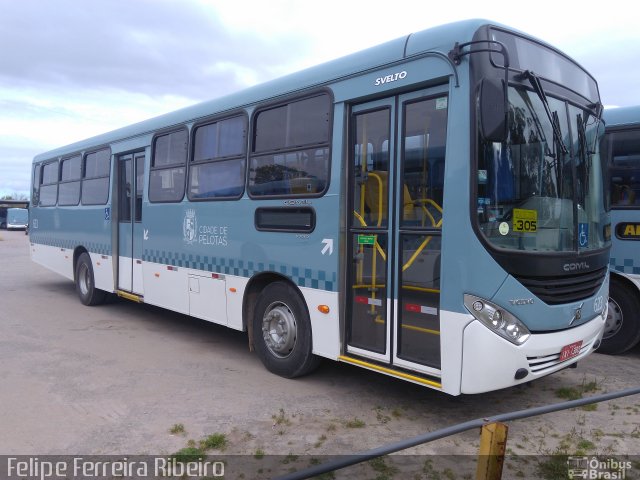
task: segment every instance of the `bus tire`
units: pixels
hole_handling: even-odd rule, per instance
[[[608,354],[621,354],[635,346],[640,340],[640,299],[636,290],[631,288],[624,282],[612,276],[611,280],[607,319],[601,345],[598,349],[598,352]]]
[[[103,303],[106,297],[106,292],[96,288],[91,259],[88,253],[84,252],[79,257],[76,264],[75,277],[76,290],[80,300],[84,305],[91,306],[97,305]]]
[[[295,378],[309,373],[318,366],[320,359],[312,353],[312,336],[310,319],[305,303],[298,292],[290,285],[284,282],[274,282],[265,287],[258,297],[253,320],[254,344],[257,353],[264,366],[271,372],[286,378]]]

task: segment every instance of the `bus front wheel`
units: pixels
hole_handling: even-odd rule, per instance
[[[640,300],[636,291],[621,281],[612,276],[610,287],[607,318],[601,346],[598,348],[598,352],[608,354],[620,354],[630,349],[640,341]]]
[[[254,346],[259,357],[266,368],[273,373],[288,378],[298,377],[309,373],[319,365],[319,358],[312,353],[312,335],[309,315],[304,301],[295,289],[289,284],[282,282],[275,282],[264,288],[257,300],[253,322]]]
[[[75,278],[76,290],[81,301],[84,305],[91,306],[97,305],[103,302],[106,297],[106,292],[95,287],[95,283],[92,264],[89,254],[85,252],[80,255],[76,265]]]

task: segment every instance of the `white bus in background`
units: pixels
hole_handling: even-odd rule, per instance
[[[25,208],[7,208],[6,225],[7,230],[26,230],[28,226],[28,210]]]

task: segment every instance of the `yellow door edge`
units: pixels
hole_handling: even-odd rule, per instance
[[[411,381],[432,387],[440,389],[442,388],[442,384],[438,382],[420,377],[396,370],[371,363],[350,357],[340,355],[337,360],[356,365],[390,375],[396,377]]]

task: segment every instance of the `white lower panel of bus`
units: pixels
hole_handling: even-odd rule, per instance
[[[73,266],[73,251],[71,250],[40,244],[31,244],[31,257],[34,262],[38,263],[51,270],[72,280],[74,279]]]
[[[112,257],[95,253],[90,253],[93,268],[95,285],[98,289],[104,290],[113,293],[114,289],[113,272]]]
[[[594,345],[602,338],[604,319],[598,314],[594,319],[578,327],[553,333],[534,334],[521,346],[516,346],[492,332],[478,321],[473,321],[464,329],[464,338],[461,393],[479,393],[508,387],[540,378],[570,365],[592,353]],[[563,347],[582,341],[579,354],[565,361],[560,361],[560,355]],[[514,379],[515,374],[518,369],[524,369],[529,372],[527,376],[519,380]]]
[[[31,244],[31,257],[33,261],[71,280],[74,280],[73,250],[39,244]],[[94,275],[95,286],[99,289],[112,292],[114,288],[112,261],[112,257],[95,253],[90,253]]]
[[[144,302],[189,315],[188,269],[155,263],[143,262],[143,281],[145,293]]]
[[[147,262],[143,262],[143,271],[145,295],[144,302],[217,323],[223,324],[238,330],[243,330],[247,327],[243,323],[242,308],[245,289],[249,279],[240,277]],[[340,353],[340,346],[338,293],[307,288],[299,288],[308,307],[312,327],[313,345],[313,352],[318,355],[336,360]],[[324,304],[329,307],[329,314],[321,313],[317,307]]]
[[[307,304],[311,321],[313,341],[313,353],[317,355],[335,360],[340,356],[340,333],[338,293],[334,292],[301,287],[300,290]],[[325,305],[329,307],[329,314],[321,313],[317,307],[321,305]]]

